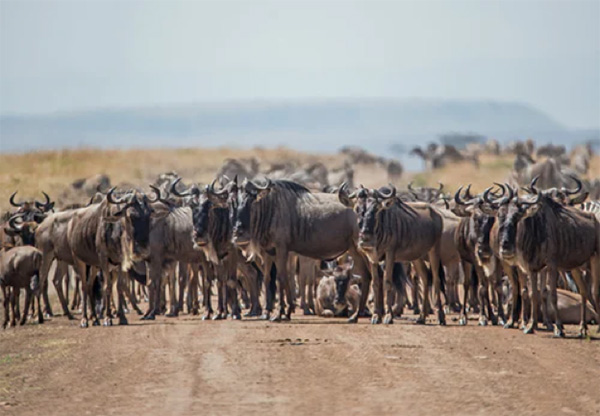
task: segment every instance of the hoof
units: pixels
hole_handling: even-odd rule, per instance
[[[459,319],[458,324],[461,326],[466,326],[467,324],[467,318],[463,316],[462,315]]]
[[[360,312],[359,316],[362,317],[368,317],[366,318],[372,317],[372,313],[367,309],[366,308],[361,312]]]
[[[266,312],[262,314],[259,318],[260,320],[264,320],[266,321],[270,320],[270,313],[268,312]]]
[[[205,320],[210,320],[211,318],[211,314],[207,314],[203,315],[201,319],[204,321]]]
[[[416,315],[420,315],[420,308],[416,307],[413,310],[413,314]]]
[[[99,326],[101,325],[99,320],[97,319],[95,319],[92,324],[94,326]]]
[[[418,325],[425,325],[426,323],[426,318],[421,316],[422,317],[416,318],[418,319],[414,322]]]
[[[553,333],[554,332],[553,338],[564,338],[565,336],[564,330],[563,329],[558,327],[559,326],[555,326]]]
[[[238,313],[232,315],[232,320],[241,320],[242,318],[240,314]]]
[[[119,319],[119,325],[128,325],[128,320],[124,317]]]
[[[112,320],[113,319],[107,318],[106,318],[103,323],[103,326],[111,326],[113,325]]]
[[[261,315],[261,312],[255,311],[250,310],[250,311],[244,314],[243,316],[246,317],[256,317]]]
[[[533,326],[528,326],[523,330],[524,334],[534,334],[535,332],[535,330]]]
[[[445,318],[443,319],[438,319],[437,323],[438,323],[439,326],[446,326],[446,322]]]
[[[88,328],[89,325],[87,320],[82,320],[80,324],[80,327],[83,328]]]
[[[272,322],[281,322],[282,320],[282,314],[280,313],[278,313],[269,320]]]
[[[504,322],[503,328],[506,329],[512,329],[514,326],[514,320],[510,319],[505,323]]]
[[[382,323],[382,319],[381,319],[380,315],[376,314],[373,314],[371,320],[371,324],[380,324]]]
[[[383,322],[384,324],[389,325],[394,323],[393,320],[393,314],[389,313],[385,315]]]
[[[165,315],[165,316],[169,318],[173,318],[178,317],[178,313],[176,312],[170,312]]]
[[[142,320],[155,320],[155,316],[153,315],[147,315],[149,316],[145,316],[140,319]]]
[[[44,316],[44,318],[48,319],[53,318],[53,313],[45,312],[43,316]]]
[[[212,319],[213,320],[222,320],[226,318],[225,314],[221,313],[219,313],[215,315]]]
[[[199,311],[198,308],[193,308],[191,311],[191,315],[195,316],[199,315]]]
[[[358,316],[351,316],[347,321],[347,323],[352,324],[356,324],[358,321]]]
[[[143,314],[143,313],[139,308],[135,310],[138,316],[144,315]]]
[[[303,315],[308,316],[314,315],[314,313],[308,308],[304,308],[303,311]]]
[[[485,319],[480,319],[478,323],[479,326],[486,326],[488,325],[488,321]]]

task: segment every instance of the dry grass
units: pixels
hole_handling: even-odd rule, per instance
[[[320,161],[331,167],[340,166],[343,160],[342,156],[331,154],[314,154],[302,153],[285,148],[265,149],[256,148],[248,150],[228,148],[217,148],[209,149],[190,148],[186,149],[106,150],[91,149],[33,152],[29,153],[0,155],[0,213],[9,208],[8,197],[16,190],[20,191],[18,199],[42,198],[40,193],[43,189],[54,198],[75,180],[100,173],[107,174],[113,184],[129,184],[144,186],[153,181],[159,173],[175,170],[188,181],[204,183],[210,182],[225,159],[255,157],[263,163],[279,162],[292,159],[301,164]],[[513,157],[483,155],[480,160],[480,167],[468,163],[454,164],[439,170],[405,175],[397,185],[404,186],[411,180],[417,185],[436,186],[438,181],[444,182],[446,190],[452,191],[462,184],[471,183],[476,191],[480,191],[494,181],[504,181],[512,168]],[[368,187],[377,187],[387,182],[385,171],[381,168],[369,166],[356,166],[356,183],[361,183]],[[600,155],[593,159],[590,171],[592,177],[600,177]]]

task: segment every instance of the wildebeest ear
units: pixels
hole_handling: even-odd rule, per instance
[[[394,205],[395,201],[396,203],[396,198],[387,198],[382,201],[382,207],[385,209],[387,209]]]
[[[20,233],[16,230],[8,226],[4,227],[4,232],[8,235],[12,237],[18,236],[19,234]]]

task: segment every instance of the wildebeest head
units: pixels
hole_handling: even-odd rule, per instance
[[[457,191],[454,197],[455,205],[452,210],[457,216],[469,218],[468,234],[468,238],[476,248],[477,255],[483,260],[489,259],[492,255],[492,251],[490,243],[490,233],[495,221],[495,212],[493,208],[490,204],[489,196],[492,188],[486,189],[483,195],[472,196],[470,193],[470,184],[465,191],[465,196],[469,199],[465,200],[461,197],[462,186]],[[501,186],[502,196],[506,193],[505,187]]]
[[[110,204],[119,206],[117,211],[107,210],[103,213],[104,219],[109,222],[124,219],[126,234],[131,238],[132,246],[132,259],[139,262],[148,256],[151,225],[152,219],[166,215],[167,211],[158,212],[151,204],[158,201],[164,202],[160,194],[160,190],[151,185],[153,191],[156,195],[155,199],[149,198],[145,193],[139,192],[128,193],[118,198],[114,197],[115,186],[110,190],[106,196],[106,201]]]
[[[517,228],[519,221],[528,216],[534,215],[538,208],[538,202],[540,201],[541,193],[537,194],[533,201],[529,201],[520,199],[517,192],[515,192],[507,185],[510,197],[508,201],[498,205],[497,218],[499,222],[499,229],[498,234],[500,245],[500,254],[504,260],[510,260],[514,258],[516,251],[516,244]],[[538,193],[535,187],[537,177],[533,179],[531,186],[534,193]]]
[[[376,229],[377,223],[385,210],[392,206],[396,201],[396,188],[390,184],[389,187],[383,187],[379,189],[375,189],[369,190],[364,207],[364,211],[359,212],[359,246],[364,250],[368,250],[374,248],[376,241]]]
[[[239,189],[235,193],[237,197],[237,201],[230,201],[231,216],[233,219],[233,231],[232,242],[239,246],[248,244],[251,237],[251,222],[253,206],[268,194],[271,190],[272,183],[269,178],[264,186],[259,185],[251,180],[245,179]]]
[[[338,308],[346,306],[346,296],[348,289],[351,284],[353,276],[352,273],[353,264],[348,263],[341,266],[337,266],[333,271],[334,280],[336,289],[335,299],[334,302]]]
[[[35,231],[37,228],[38,224],[36,221],[32,220],[27,221],[25,213],[17,213],[10,218],[7,222],[7,224],[4,229],[5,233],[9,235],[14,237],[19,236],[21,239],[24,245],[35,245]]]
[[[207,184],[204,189],[200,189],[198,186],[194,185],[182,192],[177,191],[176,185],[180,182],[181,178],[177,178],[170,186],[170,192],[175,195],[185,200],[187,205],[191,208],[192,212],[193,232],[193,239],[196,246],[199,247],[205,246],[208,242],[209,218],[211,210],[213,206],[213,201],[216,196],[212,197],[214,188],[214,181],[210,188]]]
[[[369,194],[368,188],[364,188],[362,184],[353,192],[349,194],[348,191],[348,187],[346,183],[343,183],[338,190],[338,198],[341,203],[346,206],[353,209],[357,215],[358,219],[358,224],[359,230],[362,226],[363,218],[366,211],[366,204]]]
[[[53,211],[54,206],[55,204],[46,193],[42,191],[46,201],[42,202],[36,200],[30,201],[16,202],[15,199],[17,192],[16,190],[11,196],[9,200],[11,205],[17,208],[15,214],[23,214],[23,221],[34,221],[39,224],[44,220],[47,215],[47,213]]]

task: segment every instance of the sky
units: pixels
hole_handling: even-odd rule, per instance
[[[341,1],[117,1],[0,1],[0,114],[33,114],[97,108],[160,105],[179,103],[250,100],[383,97],[400,98],[482,99],[525,102],[534,106],[572,128],[600,128],[600,1],[512,1]]]

